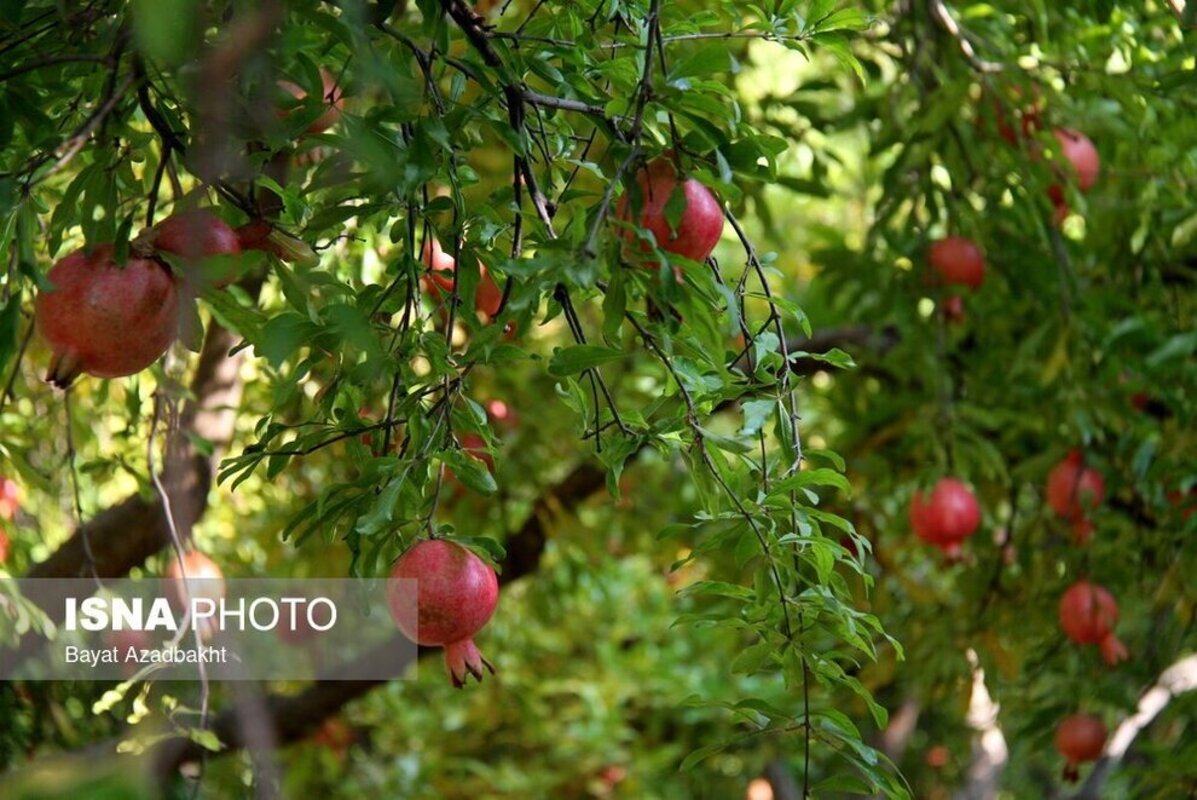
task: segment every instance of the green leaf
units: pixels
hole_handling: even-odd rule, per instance
[[[494,494],[497,490],[497,484],[494,478],[483,461],[460,450],[449,450],[442,454],[443,460],[461,482],[471,489],[485,495]]]
[[[557,349],[550,360],[548,367],[549,374],[558,377],[572,376],[606,363],[624,358],[625,354],[621,351],[597,345],[583,344]]]

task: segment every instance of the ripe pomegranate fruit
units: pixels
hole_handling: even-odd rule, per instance
[[[1088,192],[1096,182],[1100,171],[1100,159],[1097,151],[1091,140],[1081,132],[1067,129],[1055,129],[1053,133],[1059,144],[1064,159],[1070,163],[1078,188],[1083,192]]]
[[[6,563],[8,558],[11,542],[7,534],[2,530],[0,530],[0,566]]]
[[[324,132],[336,124],[344,105],[344,91],[336,84],[336,78],[328,71],[321,68],[322,89],[323,93],[320,99],[321,104],[327,107],[325,111],[310,124],[306,130],[307,133],[316,134]],[[291,81],[279,80],[276,85],[302,103],[307,97],[306,90]],[[276,112],[279,117],[285,119],[292,111],[288,109],[280,109]]]
[[[1049,473],[1046,484],[1045,491],[1048,504],[1058,515],[1072,522],[1085,518],[1088,512],[1099,506],[1104,499],[1105,485],[1103,477],[1096,471],[1084,466],[1082,452],[1074,449],[1058,464]]]
[[[152,240],[155,248],[189,259],[197,259],[225,255],[235,255],[242,252],[238,233],[221,219],[208,210],[199,210],[177,213],[165,219],[152,229]]]
[[[927,750],[925,757],[926,764],[933,769],[941,769],[948,765],[951,759],[951,752],[945,745],[937,744]]]
[[[426,294],[435,299],[451,296],[454,283],[455,259],[443,250],[437,239],[431,237],[424,242],[422,253],[422,261],[428,270],[422,280]],[[502,290],[493,279],[484,265],[479,264],[479,280],[475,294],[475,310],[483,314],[489,319],[494,317],[499,311],[502,301]]]
[[[939,275],[942,282],[948,285],[964,285],[974,290],[980,287],[984,280],[986,269],[984,256],[977,245],[966,237],[952,236],[933,242],[928,251],[928,259],[931,266]]]
[[[2,478],[0,482],[0,519],[12,520],[20,509],[20,488],[16,482],[8,478]]]
[[[720,237],[724,226],[723,210],[717,198],[705,185],[693,178],[683,179],[682,185],[686,206],[678,222],[676,230],[671,229],[665,210],[679,180],[678,171],[671,158],[666,156],[656,160],[636,172],[639,208],[638,226],[652,233],[660,249],[701,263],[709,257]],[[631,191],[621,198],[616,217],[623,220],[631,220],[632,216],[629,210]],[[642,242],[642,252],[648,252],[648,246]],[[651,263],[644,266],[655,269],[658,265]]]
[[[390,586],[388,599],[393,619],[403,634],[421,645],[444,647],[446,665],[454,686],[461,689],[470,674],[481,682],[484,667],[494,674],[494,668],[480,653],[472,638],[487,624],[496,609],[499,591],[497,575],[493,569],[467,548],[438,538],[415,543],[397,562],[391,573],[391,579],[410,579]],[[413,603],[416,610],[416,629],[411,629]]]
[[[981,515],[979,505],[971,489],[965,483],[953,478],[942,478],[934,486],[929,496],[925,498],[920,490],[913,495],[909,511],[910,522],[914,531],[919,538],[943,550],[950,559],[960,558],[961,543],[974,533],[980,522]]]
[[[150,231],[147,237],[156,249],[179,256],[189,263],[212,257],[238,255],[242,250],[238,233],[225,222],[209,211],[202,209],[174,214],[162,221]],[[213,282],[218,289],[230,284],[235,276],[226,274]]]
[[[67,256],[52,267],[47,276],[55,289],[39,294],[36,304],[37,328],[54,353],[46,379],[64,389],[82,372],[103,378],[121,377],[133,374],[149,366],[165,352],[175,338],[178,327],[178,297],[174,278],[166,268],[154,260],[131,257],[123,267],[116,264],[112,245],[101,245],[90,254],[81,249]]]
[[[1081,713],[1077,713],[1065,718],[1058,726],[1055,733],[1055,747],[1067,762],[1062,776],[1066,781],[1075,782],[1079,777],[1078,766],[1083,763],[1096,760],[1100,757],[1105,744],[1107,733],[1105,725],[1097,716]]]
[[[1118,618],[1118,606],[1111,594],[1102,587],[1081,579],[1067,589],[1061,598],[1059,608],[1060,623],[1067,637],[1075,643],[1084,645],[1091,644],[1098,645],[1107,664],[1114,665],[1128,658],[1128,651],[1112,632]]]
[[[203,598],[218,601],[225,597],[227,589],[222,570],[213,560],[201,552],[193,550],[183,553],[181,568],[179,559],[172,554],[169,559],[164,581],[166,594],[177,607],[186,608],[188,593],[192,599]]]
[[[519,416],[517,411],[509,404],[501,400],[493,399],[484,404],[489,419],[494,422],[504,427],[511,429],[518,427],[519,421]]]

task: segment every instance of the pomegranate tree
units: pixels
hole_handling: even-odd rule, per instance
[[[974,290],[980,287],[984,280],[986,269],[985,259],[979,247],[970,239],[958,236],[950,236],[932,243],[928,251],[928,261],[943,283],[949,285],[964,285]]]
[[[320,101],[326,110],[307,127],[306,132],[312,134],[321,133],[336,125],[344,105],[344,91],[337,85],[336,78],[328,71],[321,67],[322,93]],[[277,85],[301,103],[307,99],[307,91],[292,81],[278,80]],[[277,113],[280,118],[286,118],[292,112],[281,108]]]
[[[1063,776],[1066,781],[1073,782],[1078,779],[1078,768],[1080,764],[1098,759],[1103,751],[1107,735],[1106,727],[1099,717],[1082,713],[1078,713],[1065,718],[1058,726],[1055,733],[1055,747],[1066,760]]]
[[[925,497],[921,491],[914,492],[909,510],[910,524],[919,538],[943,550],[949,558],[955,559],[960,556],[961,544],[977,530],[981,516],[979,505],[973,492],[966,484],[954,478],[942,478],[935,485],[929,495]]]
[[[638,226],[651,232],[661,250],[682,256],[695,262],[703,262],[710,256],[722,233],[724,225],[723,209],[714,194],[696,178],[686,178],[680,182],[685,206],[675,228],[670,225],[668,210],[671,198],[679,184],[678,170],[670,157],[663,157],[652,162],[636,172]],[[617,218],[630,221],[629,205],[631,201],[630,192],[624,194],[617,211]],[[655,263],[646,266],[657,268]]]
[[[444,251],[436,238],[430,237],[425,240],[422,252],[422,261],[428,270],[422,280],[426,293],[433,298],[451,296],[454,287],[456,263],[452,255]],[[479,264],[479,280],[475,294],[475,310],[490,319],[497,315],[502,303],[502,291],[484,265]]]
[[[472,638],[489,622],[497,606],[499,590],[496,572],[471,551],[457,544],[439,538],[416,543],[396,563],[391,573],[391,579],[408,579],[391,585],[388,598],[393,619],[404,635],[421,645],[443,647],[447,668],[454,686],[461,689],[470,674],[481,682],[484,668],[494,674],[494,668],[480,653]],[[412,629],[413,616],[410,612],[414,603],[416,628]]]
[[[1113,597],[1105,588],[1081,579],[1067,589],[1061,598],[1059,608],[1060,625],[1068,638],[1075,643],[1083,645],[1098,645],[1107,664],[1114,665],[1128,658],[1127,650],[1114,634],[1113,629],[1118,619],[1118,607]]]
[[[1100,473],[1085,466],[1082,453],[1078,450],[1073,450],[1049,472],[1045,489],[1047,502],[1054,512],[1070,523],[1078,543],[1086,543],[1092,534],[1093,528],[1087,515],[1104,501],[1105,483]]]
[[[123,266],[116,264],[112,245],[101,245],[89,253],[81,248],[55,264],[46,276],[54,288],[39,295],[36,302],[37,328],[54,353],[46,378],[60,388],[68,386],[81,372],[105,379],[132,375],[149,366],[165,352],[177,334],[179,313],[176,283],[169,270],[153,259],[130,257]]]

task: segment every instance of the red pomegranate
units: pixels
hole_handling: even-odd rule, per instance
[[[1078,450],[1072,450],[1065,458],[1051,470],[1048,476],[1045,489],[1047,501],[1056,514],[1070,521],[1081,519],[1103,502],[1105,491],[1104,479],[1099,472],[1084,466],[1082,453]]]
[[[179,558],[172,553],[169,558],[164,581],[166,594],[177,607],[186,608],[188,593],[193,600],[201,598],[219,601],[225,597],[227,589],[221,568],[210,558],[201,552],[193,550],[183,553],[181,567]]]
[[[705,185],[693,178],[683,179],[682,186],[686,205],[675,230],[670,227],[666,210],[679,179],[677,169],[670,157],[663,157],[652,162],[636,172],[639,208],[638,226],[652,233],[661,250],[682,256],[695,262],[703,262],[710,256],[722,233],[724,222],[723,210],[717,198]],[[617,217],[622,220],[630,220],[629,206],[631,193],[625,193],[617,210]],[[656,268],[657,264],[645,264],[651,268]],[[648,251],[648,246],[644,245],[641,250]]]
[[[480,653],[472,638],[489,622],[496,608],[499,592],[497,575],[493,569],[468,549],[448,541],[436,539],[418,542],[398,560],[391,573],[391,579],[410,579],[392,585],[388,597],[393,619],[404,635],[422,645],[444,647],[447,668],[454,686],[461,689],[470,674],[481,682],[484,667],[494,674],[494,668]],[[416,630],[411,627],[413,604],[416,610]]]
[[[1091,140],[1081,132],[1067,129],[1055,129],[1053,133],[1059,144],[1064,159],[1070,163],[1078,188],[1083,192],[1087,192],[1097,181],[1100,170],[1100,159],[1097,151]]]
[[[1079,712],[1066,718],[1058,726],[1055,733],[1055,747],[1067,762],[1063,774],[1065,781],[1074,782],[1078,779],[1078,765],[1098,759],[1103,751],[1107,734],[1106,727],[1099,717]]]
[[[188,259],[196,259],[226,255],[235,255],[242,252],[238,233],[225,222],[210,211],[201,209],[173,214],[153,228],[153,243],[156,248]]]
[[[1112,632],[1118,618],[1118,606],[1111,594],[1100,586],[1081,579],[1067,589],[1061,598],[1059,608],[1060,623],[1067,637],[1075,643],[1084,645],[1095,644],[1099,646],[1107,664],[1114,665],[1128,658],[1128,651]]]
[[[56,263],[46,276],[55,289],[39,294],[36,304],[37,328],[54,353],[46,379],[64,389],[82,372],[103,378],[122,377],[136,373],[149,366],[165,352],[175,338],[178,325],[178,299],[175,280],[167,269],[154,260],[131,257],[123,267],[116,264],[112,245],[101,245],[90,254],[80,249]]]
[[[20,488],[16,482],[8,478],[2,478],[0,482],[0,519],[12,520],[20,509]]]
[[[937,744],[927,750],[925,757],[926,764],[933,769],[941,769],[948,765],[951,759],[951,752],[945,745]]]
[[[489,420],[509,429],[518,427],[519,421],[519,415],[513,406],[501,400],[493,399],[484,404]]]
[[[224,221],[209,211],[201,209],[172,215],[155,226],[150,235],[154,247],[158,250],[173,254],[190,262],[212,257],[238,255],[242,250],[239,234]],[[228,275],[213,281],[216,288],[222,288],[232,282],[234,276]]]
[[[979,505],[973,492],[965,483],[953,478],[942,478],[934,486],[929,496],[925,498],[920,490],[913,494],[909,512],[911,526],[919,538],[943,550],[948,557],[954,559],[959,557],[961,544],[974,533],[980,522],[981,515]]]
[[[0,528],[0,566],[6,563],[8,558],[11,542],[7,534]]]
[[[942,313],[945,320],[950,323],[957,324],[962,324],[966,319],[966,315],[963,298],[958,295],[952,295],[944,299],[942,306]]]
[[[984,280],[986,269],[985,259],[979,247],[967,237],[952,236],[933,242],[928,251],[928,259],[931,266],[939,275],[942,282],[949,285],[963,285],[975,290],[981,286]]]
[[[426,294],[435,299],[452,295],[456,265],[454,258],[442,249],[437,239],[431,237],[425,241],[422,252],[422,261],[428,270],[422,280]],[[502,301],[502,290],[493,279],[484,265],[479,264],[479,280],[475,294],[475,310],[492,319],[499,311]]]
[[[339,119],[340,113],[344,105],[344,92],[337,84],[334,75],[321,67],[322,91],[321,104],[327,107],[325,111],[310,124],[306,130],[310,134],[322,133],[335,125]],[[280,88],[292,95],[295,99],[301,102],[307,98],[306,90],[291,81],[281,80],[276,82]],[[280,118],[286,118],[291,112],[286,109],[280,109],[276,112]]]

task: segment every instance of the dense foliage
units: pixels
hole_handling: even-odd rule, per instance
[[[0,560],[11,574],[51,576],[76,549],[69,576],[159,575],[175,557],[168,532],[212,557],[228,576],[382,576],[418,540],[449,537],[504,570],[499,610],[477,640],[498,674],[455,693],[435,664],[354,700],[316,704],[274,761],[207,727],[242,698],[229,686],[6,684],[0,691],[0,763],[35,780],[40,759],[105,743],[156,757],[180,736],[211,755],[156,762],[176,789],[201,772],[204,797],[281,788],[288,796],[533,797],[735,797],[763,773],[777,796],[943,797],[967,783],[986,795],[985,764],[1013,797],[1055,795],[1064,758],[1051,746],[1058,722],[1081,710],[1116,728],[1162,671],[1194,649],[1194,439],[1197,132],[1193,3],[835,2],[483,2],[96,0],[81,4],[0,2],[0,464]],[[177,342],[160,358],[144,295],[122,290],[118,322],[54,304],[52,266],[82,248],[98,270],[169,270],[178,295]],[[1176,698],[1101,779],[1111,796],[1178,797],[1196,781],[1191,696]],[[1112,665],[1064,635],[1059,598],[1082,578],[1109,590],[1130,660]],[[109,381],[72,339],[153,365]],[[129,769],[104,772],[81,754],[79,776],[128,797]],[[1098,473],[1073,496],[1047,477],[1062,463]],[[42,381],[69,349],[85,373],[61,390]],[[208,243],[188,249],[160,223],[189,215]],[[979,683],[999,706],[994,723],[977,720]],[[301,699],[308,687],[275,685],[262,690]],[[1000,755],[982,745],[985,730],[1004,738]]]

